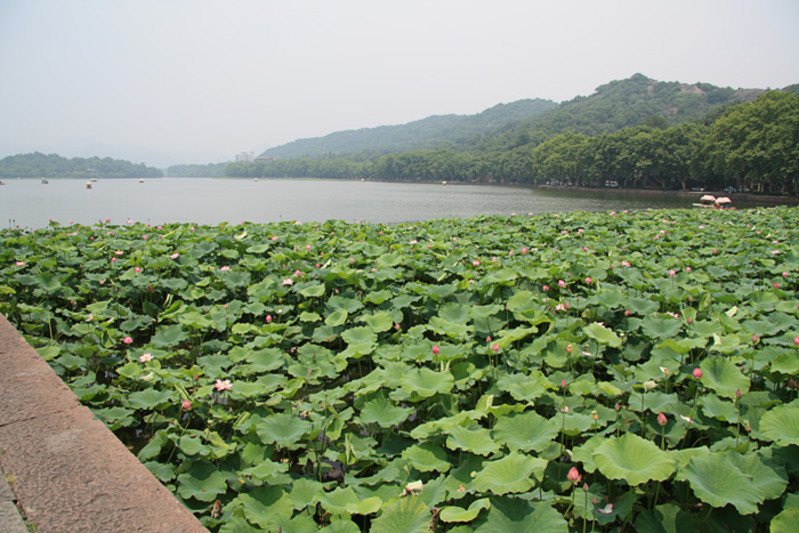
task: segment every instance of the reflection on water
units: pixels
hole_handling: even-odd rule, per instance
[[[73,223],[90,224],[109,218],[115,225],[130,220],[154,223],[185,222],[214,225],[224,222],[269,222],[285,220],[320,221],[331,219],[391,223],[454,217],[462,218],[482,214],[497,214],[593,211],[677,207],[691,207],[692,197],[663,195],[547,190],[506,186],[421,184],[320,180],[263,179],[259,180],[191,178],[161,178],[157,179],[105,179],[94,183],[92,189],[86,189],[85,180],[51,179],[47,185],[33,179],[9,180],[0,189],[0,224],[34,228],[44,227],[51,219],[63,224]]]

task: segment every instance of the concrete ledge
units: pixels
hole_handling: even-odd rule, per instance
[[[38,533],[59,532],[207,532],[200,523],[129,451],[78,399],[5,318],[0,314],[0,455],[0,470],[16,479],[11,488],[27,520],[35,525]]]

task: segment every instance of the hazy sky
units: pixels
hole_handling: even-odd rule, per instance
[[[597,86],[639,72],[660,81],[704,82],[733,87],[780,88],[799,81],[799,0],[515,0],[217,0],[0,0],[0,157],[37,150],[70,156],[115,155],[154,165],[230,160],[237,151],[259,151],[300,138],[321,136],[335,131],[409,122],[435,114],[473,114],[499,103],[538,97],[561,101],[592,93]]]

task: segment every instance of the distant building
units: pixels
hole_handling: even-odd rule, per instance
[[[252,162],[254,159],[254,153],[252,152],[242,152],[240,153],[235,155],[235,161],[238,162]]]

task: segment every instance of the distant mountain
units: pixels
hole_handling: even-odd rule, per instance
[[[379,155],[387,153],[435,147],[449,143],[457,144],[463,140],[495,131],[509,124],[533,117],[558,106],[554,101],[539,99],[527,99],[505,104],[499,104],[478,114],[472,115],[438,115],[401,125],[385,126],[338,132],[322,137],[296,140],[290,143],[266,150],[262,155],[274,158],[291,158],[354,155],[358,154],[366,157]]]
[[[617,131],[623,128],[644,125],[663,127],[675,126],[685,122],[712,120],[722,108],[738,103],[752,101],[767,90],[761,89],[741,89],[723,88],[704,83],[661,82],[640,74],[636,74],[627,79],[612,81],[599,87],[591,96],[579,96],[537,116],[511,124],[493,136],[486,136],[481,139],[489,144],[511,147],[532,142],[537,144],[548,138],[561,133],[581,133],[589,136]]]
[[[548,100],[530,99],[495,106],[475,115],[451,115],[433,116],[406,124],[337,132],[323,137],[303,139],[266,150],[262,155],[280,159],[334,157],[363,160],[390,153],[428,149],[481,150],[503,150],[530,144],[536,145],[553,136],[569,132],[591,135],[614,132],[626,127],[645,125],[664,128],[691,121],[713,121],[724,107],[740,102],[751,101],[767,90],[722,88],[706,83],[661,82],[636,73],[628,79],[612,81],[599,87],[590,96],[580,96],[560,104]],[[796,85],[783,89],[792,92],[798,90]]]

